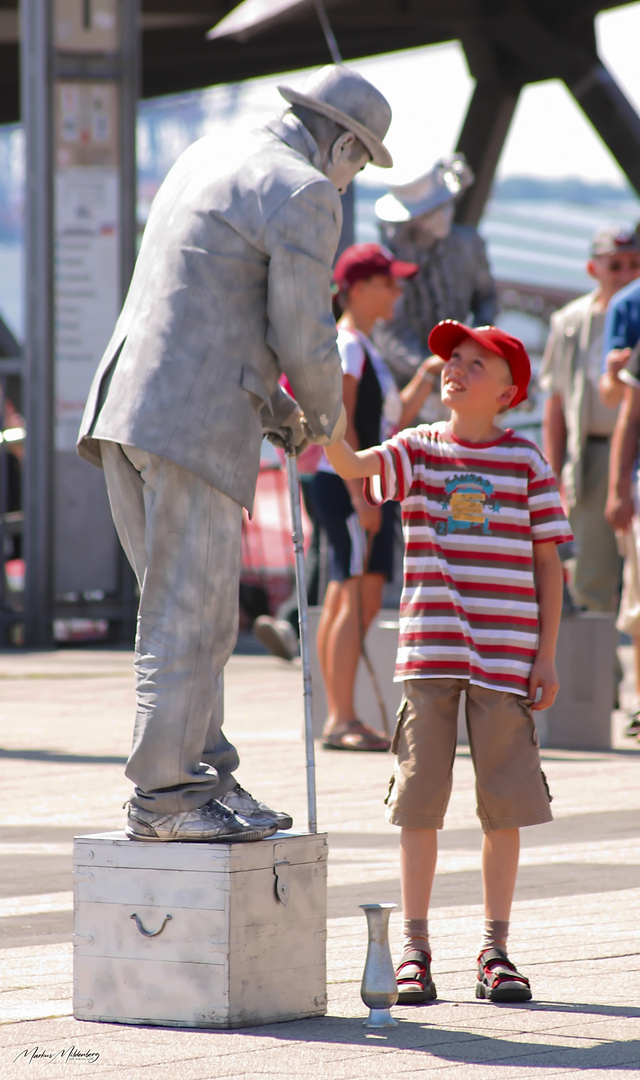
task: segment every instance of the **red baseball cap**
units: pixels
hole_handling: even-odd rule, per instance
[[[392,276],[396,278],[408,278],[415,275],[419,268],[417,264],[397,260],[389,250],[375,243],[364,243],[350,246],[339,257],[334,269],[333,280],[340,290],[346,290],[356,282],[377,275]]]
[[[455,320],[444,320],[437,324],[429,335],[428,344],[434,354],[448,361],[455,347],[467,336],[488,350],[502,357],[509,365],[513,382],[519,388],[509,407],[515,407],[527,398],[527,390],[531,376],[531,367],[530,360],[522,342],[517,338],[494,326],[471,328]]]

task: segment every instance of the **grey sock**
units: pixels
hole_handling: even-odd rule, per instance
[[[417,950],[432,955],[429,940],[428,919],[415,918],[413,919],[405,919],[403,923],[404,943],[403,952]]]
[[[484,919],[484,932],[481,952],[489,948],[498,948],[505,952],[506,950],[509,928],[509,920]]]

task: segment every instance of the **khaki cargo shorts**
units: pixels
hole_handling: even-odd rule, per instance
[[[477,813],[485,832],[551,822],[550,795],[540,765],[538,736],[527,699],[512,693],[493,690],[470,684],[467,679],[413,679],[404,681],[404,693],[392,745],[397,758],[386,801],[388,821],[399,826],[427,829],[442,829],[452,787],[452,774],[457,738],[457,718],[460,693],[466,691],[466,719],[470,749],[476,776]]]

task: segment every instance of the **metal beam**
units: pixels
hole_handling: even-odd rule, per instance
[[[582,78],[576,81],[567,82],[568,88],[615,158],[635,189],[640,194],[640,118],[610,73],[602,62],[597,61]]]
[[[516,107],[520,91],[497,81],[477,84],[457,143],[457,151],[464,154],[476,177],[475,182],[466,192],[457,205],[456,221],[476,226],[479,222],[490,194],[495,172]]]
[[[52,502],[53,302],[53,257],[52,139],[50,110],[51,6],[49,0],[23,0],[20,6],[21,28],[21,76],[22,118],[25,130],[26,168],[25,220],[26,228],[26,304],[24,409],[28,433],[25,458],[24,507],[25,515],[24,553],[27,567],[25,594],[25,644],[32,646],[50,645],[52,641]]]
[[[120,241],[122,302],[126,297],[136,258],[137,212],[136,200],[137,184],[136,137],[137,106],[141,88],[141,37],[139,28],[141,17],[140,10],[141,0],[126,0],[120,3],[121,31],[120,138],[120,199],[121,237]]]
[[[141,0],[121,0],[121,51],[122,69],[120,103],[120,258],[122,302],[127,294],[136,258],[137,214],[137,178],[136,133],[137,105],[141,91]],[[112,625],[111,637],[123,642],[131,642],[135,639],[137,603],[136,582],[134,574],[118,541],[117,546],[117,561],[118,576],[116,606],[119,610],[118,615],[110,616],[103,613],[98,618],[109,618]]]

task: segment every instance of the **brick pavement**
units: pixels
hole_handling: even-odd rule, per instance
[[[421,1008],[395,1007],[400,1026],[384,1036],[367,1033],[358,989],[366,951],[365,921],[357,905],[365,901],[398,900],[397,831],[384,822],[381,799],[391,766],[387,755],[317,752],[319,825],[329,832],[328,1017],[229,1033],[81,1023],[71,1017],[71,851],[73,834],[121,828],[128,785],[121,772],[129,745],[133,699],[130,654],[120,650],[84,650],[0,654],[0,971],[0,1078],[77,1075],[178,1080],[241,1077],[307,1078],[312,1068],[318,1077],[354,1080],[404,1073],[417,1078],[433,1073],[458,1078],[611,1077],[640,1074],[640,954],[636,928],[640,889],[640,752],[621,735],[622,715],[614,714],[615,749],[609,753],[545,751],[544,766],[554,794],[555,823],[523,831],[523,853],[510,939],[512,955],[532,980],[535,1004],[499,1007],[473,999],[474,963],[482,921],[479,863],[480,833],[475,816],[471,763],[466,748],[458,754],[450,812],[443,835],[431,917],[438,1002]],[[293,810],[297,825],[305,822],[304,750],[301,738],[300,668],[267,657],[233,656],[227,674],[227,721],[242,755],[241,781],[267,802]],[[36,1058],[32,1050],[54,1055],[70,1048],[100,1055],[93,1064],[80,1057]],[[401,914],[393,913],[391,943],[398,949]]]

